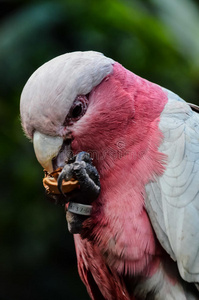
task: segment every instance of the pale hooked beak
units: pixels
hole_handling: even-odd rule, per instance
[[[58,136],[52,136],[46,135],[37,131],[34,134],[33,139],[33,143],[34,149],[37,159],[44,169],[48,171],[50,174],[53,170],[53,166],[52,162],[53,158],[57,157],[58,154],[62,146],[63,142],[63,138]]]

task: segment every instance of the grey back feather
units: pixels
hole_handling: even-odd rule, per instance
[[[180,274],[183,279],[189,282],[199,282],[199,115],[195,111],[199,112],[199,107],[193,104],[189,104],[173,93],[164,89],[168,94],[168,101],[161,115],[159,127],[163,134],[164,138],[159,150],[163,153],[167,155],[167,166],[163,175],[157,178],[156,182],[151,182],[147,184],[146,189],[147,198],[146,199],[146,207],[155,231],[160,242],[165,249],[177,263]]]

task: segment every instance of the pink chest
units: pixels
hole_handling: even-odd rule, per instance
[[[132,160],[131,153],[125,156],[116,163],[112,165],[111,171],[105,176],[101,178],[101,194],[95,203],[93,203],[93,214],[91,218],[91,225],[89,233],[93,241],[99,248],[101,254],[104,258],[109,267],[114,268],[119,273],[141,274],[143,272],[150,272],[148,268],[149,264],[158,252],[157,240],[154,234],[149,218],[145,209],[145,185],[152,177],[154,167],[156,170],[157,174],[162,172],[163,168],[161,161],[162,157],[160,153],[151,152],[147,148],[140,159]],[[155,155],[156,159],[151,156]],[[156,162],[160,159],[159,163]]]

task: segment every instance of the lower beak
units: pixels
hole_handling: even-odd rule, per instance
[[[56,136],[52,136],[46,135],[37,131],[34,133],[33,142],[34,150],[38,161],[47,172],[51,173],[53,170],[53,159],[55,159],[60,151],[62,147],[64,141],[62,137]]]

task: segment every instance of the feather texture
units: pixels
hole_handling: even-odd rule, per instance
[[[173,93],[130,72],[117,63],[99,53],[90,51],[70,53],[60,56],[45,64],[32,75],[22,92],[20,109],[23,128],[29,138],[33,138],[35,130],[46,137],[51,136],[65,138],[68,131],[71,136],[71,147],[74,155],[83,150],[89,152],[100,175],[101,193],[97,200],[93,202],[92,214],[83,224],[82,233],[74,236],[80,277],[86,286],[91,299],[96,300],[166,300],[197,300],[199,295],[193,283],[199,283],[199,206],[198,202],[199,166],[199,115],[192,111],[189,105]],[[88,106],[84,115],[75,122],[66,125],[64,121],[76,97],[88,94]]]
[[[100,83],[105,76],[112,72],[112,68],[113,60],[106,57],[99,53],[92,51],[87,52],[77,52],[64,54],[55,58],[43,65],[34,72],[26,84],[22,92],[20,106],[21,117],[23,128],[27,136],[31,138],[34,131],[37,130],[43,133],[51,135],[60,135],[60,131],[66,116],[73,102],[78,95],[87,95],[94,87]]]
[[[161,114],[160,129],[164,135],[164,140],[158,150],[167,155],[167,166],[163,175],[157,178],[155,182],[149,183],[146,187],[147,198],[145,203],[157,235],[162,245],[177,263],[181,275],[184,280],[191,282],[199,282],[199,233],[198,229],[199,223],[199,168],[199,115],[191,110],[188,104],[171,92],[167,91],[169,100]]]

